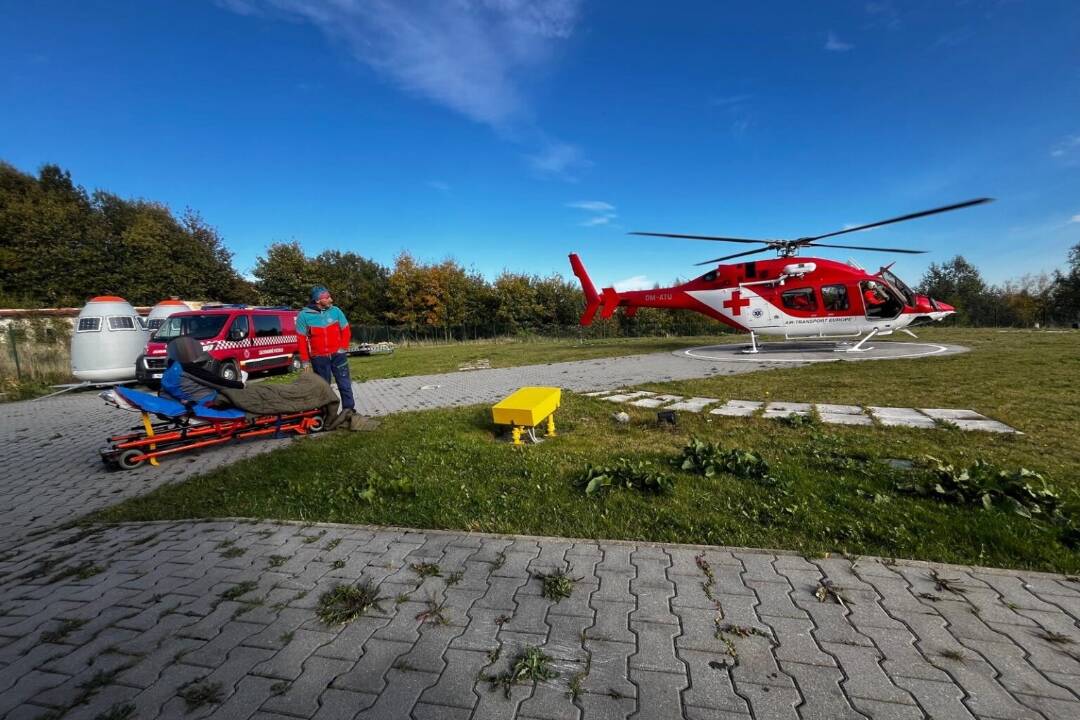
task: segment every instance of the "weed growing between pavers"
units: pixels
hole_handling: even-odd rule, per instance
[[[710,564],[705,558],[704,554],[700,554],[695,557],[695,563],[705,576],[705,580],[702,584],[703,591],[707,599],[715,602],[714,589],[716,581],[715,573],[712,569]]]
[[[445,601],[440,601],[432,594],[425,602],[425,609],[420,612],[416,615],[416,619],[422,623],[426,623],[438,625],[448,625],[449,621],[445,615]]]
[[[417,563],[413,563],[409,566],[422,580],[428,577],[441,577],[441,570],[438,564],[426,562],[419,562]]]
[[[495,441],[487,406],[389,415],[375,434],[341,433],[251,459],[131,501],[97,516],[110,521],[234,516],[286,518],[490,532],[782,548],[810,556],[831,552],[1071,572],[1080,572],[1080,554],[1064,545],[1057,529],[995,506],[988,510],[898,492],[894,486],[909,473],[887,460],[915,461],[928,454],[961,468],[981,459],[1003,468],[1028,468],[1043,475],[1061,494],[1065,510],[1075,515],[1080,484],[1080,446],[1075,441],[1075,419],[1080,413],[1080,394],[1072,390],[1078,366],[1068,355],[1065,335],[934,330],[928,338],[974,346],[973,353],[942,358],[883,362],[841,363],[645,386],[650,390],[685,396],[764,398],[766,392],[795,401],[907,407],[970,407],[1025,431],[1024,437],[871,426],[791,428],[765,418],[730,418],[682,412],[674,430],[656,431],[652,411],[626,407],[632,422],[620,426],[610,421],[611,403],[564,392],[559,437],[518,453]],[[766,462],[776,487],[721,471],[712,477],[671,469],[677,481],[671,493],[609,492],[587,497],[573,483],[586,465],[607,466],[622,458],[666,469],[692,438],[750,451]],[[369,470],[387,479],[411,479],[416,494],[405,498],[384,492],[368,503],[355,495],[366,487]]]
[[[492,690],[502,687],[506,698],[510,698],[512,687],[517,684],[527,682],[535,684],[540,681],[554,679],[560,674],[549,666],[552,658],[544,653],[540,648],[533,646],[528,646],[516,657],[510,669],[502,674],[488,676],[484,679],[490,682]]]
[[[235,601],[244,595],[256,589],[257,585],[256,581],[244,581],[225,590],[219,596],[222,600],[229,601]]]
[[[60,643],[64,641],[68,635],[85,625],[87,621],[83,619],[66,619],[61,621],[60,627],[54,630],[43,632],[39,638],[40,642],[45,643]]]
[[[127,703],[121,704],[114,704],[107,710],[95,717],[94,720],[132,720],[135,716],[136,708],[133,704]]]
[[[558,604],[562,599],[571,597],[574,584],[582,579],[581,577],[574,577],[570,574],[571,568],[568,562],[565,567],[561,567],[548,574],[537,573],[533,576],[542,581],[542,596]]]
[[[205,678],[197,678],[184,685],[178,690],[177,695],[185,701],[187,711],[191,712],[209,704],[220,704],[223,698],[223,687],[221,682],[206,682]]]
[[[377,590],[369,581],[364,580],[354,585],[340,584],[320,596],[316,612],[320,620],[327,625],[343,625],[359,617],[371,608],[383,612]]]
[[[819,582],[814,594],[815,598],[820,602],[832,602],[840,605],[846,608],[848,602],[843,593],[842,588],[834,584],[833,581],[827,578],[823,578]]]

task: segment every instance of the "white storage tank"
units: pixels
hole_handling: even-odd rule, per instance
[[[158,329],[168,317],[176,313],[190,310],[193,308],[185,302],[176,298],[170,298],[162,300],[152,307],[146,319],[146,323],[148,330],[152,333]]]
[[[115,296],[99,296],[90,300],[76,318],[71,347],[72,373],[77,379],[90,382],[117,382],[135,379],[135,360],[144,350],[149,337],[149,332],[133,307],[123,298]]]

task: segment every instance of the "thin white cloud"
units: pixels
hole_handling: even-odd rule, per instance
[[[617,218],[616,207],[610,203],[604,201],[594,200],[583,200],[571,202],[566,204],[567,207],[586,211],[594,215],[579,223],[581,227],[593,227],[607,225]]]
[[[824,48],[829,51],[840,52],[848,51],[854,48],[853,44],[841,41],[832,31],[829,31]]]
[[[615,282],[613,285],[614,289],[619,292],[638,290],[643,290],[652,289],[655,283],[649,279],[646,275],[637,275]]]
[[[575,182],[579,171],[591,167],[592,163],[586,159],[580,148],[571,144],[556,141],[547,143],[538,153],[526,156],[531,168],[539,174],[558,177]]]
[[[1080,223],[1080,214],[1075,214],[1077,215],[1072,216],[1068,222],[1067,224],[1069,224]]]
[[[611,212],[615,210],[615,207],[609,203],[602,201],[588,200],[590,201],[578,201],[567,203],[567,207],[581,209],[594,212]]]
[[[1050,149],[1050,156],[1069,163],[1080,161],[1080,134],[1069,136],[1059,142]]]
[[[537,126],[522,86],[528,78],[552,64],[558,46],[572,35],[580,17],[580,0],[216,0],[221,7],[238,14],[299,19],[311,23],[333,41],[344,46],[353,57],[410,94],[444,106],[472,120],[492,127],[505,139],[542,146],[538,153],[527,158],[537,172],[571,178],[571,170],[587,166],[581,150],[567,143],[548,140]]]
[[[450,192],[451,186],[446,182],[439,180],[430,180],[426,182],[427,186],[440,192],[446,194]]]

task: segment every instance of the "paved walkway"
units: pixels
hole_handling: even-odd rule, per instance
[[[7,717],[220,718],[536,719],[611,718],[730,720],[897,718],[1074,719],[1080,717],[1080,584],[1065,577],[875,560],[813,559],[758,551],[314,525],[214,522],[137,524],[59,532],[36,541],[0,566],[0,712]],[[323,592],[364,579],[378,586],[380,605],[345,625],[327,626],[315,614]],[[517,658],[530,646],[541,649],[557,677],[508,686],[508,694],[484,678],[509,672]],[[555,602],[544,597],[538,575],[568,564],[575,580],[568,598]],[[845,602],[815,595],[827,580]],[[439,575],[421,577],[421,563]]]
[[[1063,576],[877,560],[818,559],[748,550],[466,534],[364,527],[253,523],[241,521],[130,524],[59,531],[50,528],[92,510],[288,441],[241,444],[127,473],[106,473],[95,455],[104,435],[132,419],[87,395],[0,406],[0,461],[7,470],[0,489],[0,718],[329,718],[710,719],[985,718],[998,720],[1080,718],[1080,582]],[[525,384],[551,384],[582,392],[760,369],[768,364],[710,362],[659,355],[377,381],[358,386],[363,412],[374,414],[492,401]],[[321,597],[336,586],[362,581],[376,585],[382,601],[349,624],[327,626],[315,615]],[[553,675],[541,681],[494,687],[487,678],[507,674],[526,648],[540,648]],[[575,579],[570,596],[558,602],[543,597],[540,575],[567,565]],[[438,575],[421,577],[423,563],[437,566]]]
[[[263,453],[291,441],[266,439],[230,445],[165,461],[157,468],[146,466],[127,472],[108,471],[97,454],[108,436],[138,424],[138,416],[106,405],[95,393],[81,393],[35,401],[0,404],[0,466],[10,470],[0,484],[0,552],[13,546],[26,536],[66,523],[90,512],[253,455]],[[497,401],[523,385],[553,385],[576,391],[603,390],[655,381],[677,380],[754,371],[775,366],[768,363],[723,363],[697,360],[665,352],[648,355],[369,381],[355,386],[359,412],[373,415]]]

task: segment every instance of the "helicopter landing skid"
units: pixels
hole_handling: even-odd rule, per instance
[[[874,346],[866,347],[862,346],[873,337],[878,334],[879,330],[878,328],[873,328],[870,332],[855,345],[848,348],[842,348],[838,347],[833,351],[838,352],[846,352],[851,353],[866,352],[874,349]]]
[[[756,354],[760,352],[757,346],[755,334],[751,331],[750,333],[751,345],[750,347],[742,350],[742,354]]]

